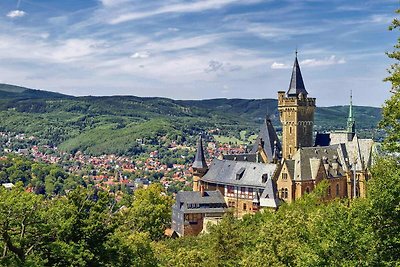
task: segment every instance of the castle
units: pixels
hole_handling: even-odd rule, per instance
[[[314,116],[316,105],[316,99],[309,97],[305,87],[296,53],[295,59],[288,91],[278,91],[278,110],[282,127],[282,142],[279,140],[271,121],[267,118],[250,153],[236,155],[225,155],[221,158],[214,158],[210,165],[206,163],[201,136],[198,142],[197,150],[193,164],[193,192],[178,192],[173,208],[172,223],[172,228],[178,236],[199,234],[208,221],[214,222],[219,220],[228,208],[232,208],[238,217],[264,209],[276,210],[282,202],[291,202],[312,191],[319,182],[327,181],[328,185],[326,199],[365,197],[366,193],[366,182],[370,177],[370,171],[375,147],[372,139],[361,139],[357,136],[353,111],[352,100],[350,104],[346,130],[332,133],[317,133],[314,140],[313,136]]]

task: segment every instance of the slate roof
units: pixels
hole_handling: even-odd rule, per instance
[[[226,209],[226,203],[223,196],[220,191],[205,191],[202,197],[201,192],[197,191],[182,191],[178,192],[176,196],[176,200],[173,208],[177,209],[185,213],[223,213]],[[188,207],[188,204],[199,204],[191,208]],[[215,207],[210,207],[210,203],[216,205]]]
[[[373,139],[359,139],[356,133],[351,141],[347,140],[348,136],[346,132],[335,132],[330,134],[331,140],[331,145],[339,144],[343,144],[347,153],[346,153],[345,157],[352,163],[356,158],[357,162],[357,171],[360,171],[366,168],[370,168],[373,162],[373,154],[377,152]]]
[[[252,149],[251,153],[257,153],[261,140],[261,138],[264,143],[264,147],[263,145],[264,150],[267,155],[269,161],[272,162],[273,160],[275,145],[275,140],[276,142],[276,146],[278,151],[277,155],[278,155],[280,159],[280,153],[279,153],[282,149],[281,144],[279,140],[275,130],[270,119],[268,118],[267,117],[264,123],[261,127],[260,132],[258,136]]]
[[[311,147],[301,148],[294,154],[293,159],[294,164],[293,169],[294,177],[292,178],[296,181],[302,181],[315,179],[317,173],[322,160],[325,160],[330,165],[325,169],[329,178],[345,176],[345,171],[346,163],[341,160],[339,153],[344,152],[337,148],[342,148],[338,145],[333,145],[325,147]],[[337,164],[335,169],[335,163]]]
[[[265,188],[261,195],[260,200],[260,206],[263,207],[277,208],[280,204],[280,201],[277,195],[277,190],[275,182],[270,178],[269,177],[265,185]]]
[[[223,159],[225,160],[240,161],[257,162],[257,154],[255,153],[247,153],[245,154],[233,154],[223,155]]]
[[[193,168],[203,169],[207,168],[207,164],[205,159],[203,147],[202,138],[200,135],[199,140],[197,145],[197,149],[194,161],[192,165]]]
[[[201,179],[202,181],[221,184],[257,187],[261,188],[265,187],[265,181],[263,184],[263,175],[267,174],[268,177],[272,177],[274,173],[277,168],[276,164],[255,163],[251,162],[237,161],[214,159],[210,165],[208,171]],[[240,179],[237,179],[237,173],[244,167],[244,172]]]
[[[306,91],[302,76],[300,69],[299,63],[296,55],[293,68],[292,73],[291,79],[288,92],[287,93],[288,96],[297,96],[301,93],[303,93],[305,97],[307,96],[308,92]]]

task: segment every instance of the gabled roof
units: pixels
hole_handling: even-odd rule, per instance
[[[261,144],[261,139],[264,143],[263,148],[267,156],[269,161],[271,162],[273,161],[275,146],[276,146],[277,150],[278,150],[276,154],[280,157],[280,151],[282,150],[280,141],[279,140],[275,130],[270,119],[266,118],[263,125],[261,127],[260,132],[258,136],[252,149],[251,153],[257,153],[259,145]],[[276,141],[276,145],[275,144]]]
[[[177,193],[174,208],[179,210],[185,213],[210,213],[214,212],[219,213],[224,212],[226,207],[226,203],[223,196],[220,191],[216,190],[217,191],[205,191],[203,196],[200,191],[181,191]],[[194,207],[189,209],[188,204],[192,205]],[[210,206],[209,204],[215,204]]]
[[[295,153],[293,157],[294,165],[294,175],[293,179],[296,181],[302,181],[311,180],[316,178],[315,176],[318,171],[321,161],[321,160],[325,159],[329,165],[328,169],[326,169],[328,178],[336,177],[340,177],[345,175],[346,163],[341,160],[342,156],[339,154],[343,152],[341,149],[342,147],[338,145],[333,145],[325,147],[311,147],[301,148]],[[334,163],[338,163],[337,168],[333,168]]]
[[[279,206],[280,202],[279,198],[277,196],[277,190],[275,182],[271,179],[273,178],[268,178],[268,180],[266,182],[265,188],[261,195],[260,200],[260,206],[263,207],[277,208]]]
[[[331,140],[331,145],[338,144],[343,144],[345,148],[346,155],[344,157],[348,159],[349,163],[353,163],[355,158],[357,162],[357,172],[371,167],[373,160],[373,155],[375,151],[376,153],[376,148],[372,139],[360,139],[356,133],[350,142],[347,137],[348,136],[346,132],[334,132],[330,134]]]
[[[273,176],[277,166],[276,164],[254,163],[250,162],[238,161],[232,161],[226,160],[214,159],[210,165],[208,171],[201,179],[202,181],[219,184],[256,187],[261,188],[265,187],[265,182],[263,182],[263,175],[267,174],[268,178]],[[236,175],[239,171],[245,169],[240,179],[238,180],[236,179]]]
[[[207,164],[205,159],[203,147],[202,138],[200,135],[199,140],[197,145],[197,149],[194,161],[192,165],[193,168],[202,169],[203,169],[207,168]]]
[[[305,87],[300,69],[299,63],[297,57],[297,52],[296,55],[293,68],[292,73],[291,79],[288,92],[287,93],[288,96],[298,96],[301,92],[306,97],[308,93],[305,88]]]

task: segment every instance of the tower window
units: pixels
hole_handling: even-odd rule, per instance
[[[336,196],[339,196],[340,192],[340,189],[339,184],[336,184]]]
[[[292,127],[289,127],[289,133],[292,134]]]

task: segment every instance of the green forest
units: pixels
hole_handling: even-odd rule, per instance
[[[75,97],[3,84],[0,87],[0,131],[23,133],[37,137],[40,143],[59,147],[61,151],[74,153],[78,150],[91,155],[109,154],[138,155],[150,146],[167,144],[173,141],[195,143],[193,136],[205,131],[219,129],[219,134],[228,138],[234,138],[241,139],[240,134],[244,130],[250,136],[258,132],[260,126],[268,112],[279,132],[280,124],[277,112],[277,100],[271,99],[252,100],[238,99],[217,99],[192,101],[186,100],[175,100],[163,98],[145,98],[130,96],[88,97]],[[336,106],[334,107],[318,107],[316,113],[316,131],[324,131],[344,129],[348,113],[348,106]],[[378,139],[383,135],[376,129],[381,116],[381,108],[356,106],[355,111],[359,134]],[[138,144],[137,139],[144,139],[147,146],[142,147]]]
[[[22,180],[11,190],[0,188],[0,246],[2,250],[0,261],[1,266],[397,266],[400,262],[400,171],[398,159],[381,158],[375,166],[372,172],[374,178],[368,182],[368,198],[351,200],[345,199],[328,202],[321,201],[327,191],[324,182],[320,183],[318,188],[304,198],[291,204],[284,204],[275,212],[265,211],[239,219],[228,213],[218,225],[211,226],[209,233],[194,237],[171,239],[164,237],[164,231],[170,224],[172,198],[163,193],[161,185],[153,184],[148,189],[138,189],[133,196],[127,194],[118,204],[109,193],[79,186],[58,195],[50,194],[40,195],[26,191]],[[50,168],[50,176],[54,171],[53,167],[41,165],[45,172]],[[50,184],[46,181],[46,192]]]

